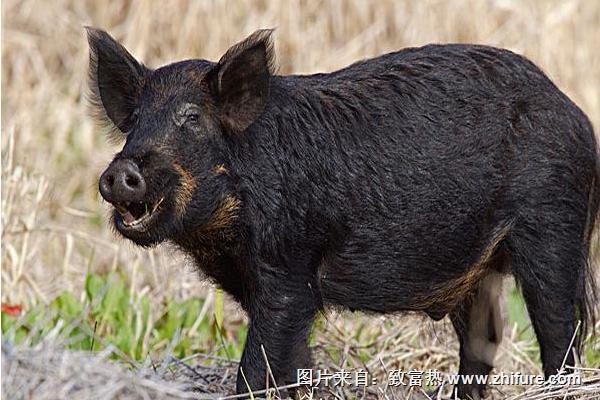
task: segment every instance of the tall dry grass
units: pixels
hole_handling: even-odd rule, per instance
[[[121,269],[129,278],[132,290],[149,292],[159,301],[166,296],[185,297],[202,290],[186,260],[172,250],[141,251],[115,236],[105,224],[106,206],[100,201],[96,188],[98,175],[118,148],[109,144],[87,113],[86,84],[88,50],[83,28],[86,24],[106,29],[142,61],[152,67],[183,58],[217,59],[232,44],[257,28],[276,27],[275,40],[280,73],[305,73],[337,69],[359,59],[406,47],[435,42],[473,42],[508,48],[531,58],[588,114],[596,128],[600,131],[600,2],[580,0],[397,1],[393,0],[301,1],[129,1],[115,2],[64,0],[51,1],[7,0],[2,2],[2,266],[1,274],[2,302],[17,303],[26,307],[49,300],[63,289],[81,293],[85,272]],[[519,359],[517,365],[534,372],[537,368],[531,361]],[[508,347],[503,350],[506,358],[525,356]],[[343,324],[335,331],[352,330]],[[428,342],[434,347],[435,336]]]

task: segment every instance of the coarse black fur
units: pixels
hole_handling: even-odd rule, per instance
[[[142,66],[106,33],[90,28],[92,102],[126,137],[125,145],[103,176],[106,186],[117,177],[132,178],[119,169],[125,159],[135,163],[144,179],[146,199],[135,207],[131,198],[113,199],[116,229],[142,247],[169,240],[194,257],[199,268],[238,301],[249,316],[250,327],[240,367],[250,387],[239,373],[237,392],[264,388],[267,379],[262,344],[277,384],[294,383],[297,368],[311,366],[307,340],[315,313],[329,305],[380,313],[421,311],[438,320],[449,313],[461,342],[461,373],[489,373],[501,331],[498,325],[494,274],[512,274],[520,285],[540,344],[545,375],[557,374],[566,355],[567,366],[575,362],[569,347],[578,320],[583,324],[576,347],[580,348],[588,327],[593,325],[596,300],[590,256],[591,237],[598,217],[600,171],[596,141],[589,119],[533,63],[509,51],[485,46],[456,44],[410,48],[363,61],[329,74],[276,76],[270,30],[259,31],[229,50],[218,63],[190,59],[153,70]],[[142,208],[157,207],[143,224],[133,227],[123,222],[140,216]],[[484,387],[458,386],[460,396],[483,396]],[[486,344],[486,357],[477,349]]]

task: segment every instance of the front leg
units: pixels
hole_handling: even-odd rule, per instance
[[[263,346],[275,383],[269,378],[269,387],[282,386],[296,382],[297,368],[311,368],[311,358],[308,346],[308,338],[317,308],[314,295],[308,282],[291,282],[285,279],[279,279],[277,283],[261,288],[260,292],[255,294],[247,308],[250,321],[248,334],[237,377],[236,393],[245,393],[250,390],[254,391],[266,388],[268,373],[264,355],[261,348]]]

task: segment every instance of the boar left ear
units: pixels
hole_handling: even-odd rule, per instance
[[[231,133],[241,133],[261,115],[265,108],[268,99],[270,78],[274,71],[274,52],[271,37],[272,29],[256,31],[246,39],[230,48],[205,78],[216,103],[218,117],[225,130]]]

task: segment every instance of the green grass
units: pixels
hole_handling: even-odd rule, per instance
[[[205,299],[193,298],[181,301],[170,299],[160,302],[152,299],[150,294],[139,294],[131,291],[125,276],[117,271],[106,275],[90,274],[85,278],[85,292],[79,295],[64,291],[48,305],[40,304],[18,316],[12,316],[2,312],[2,336],[18,344],[27,341],[31,346],[48,338],[57,338],[70,349],[100,351],[111,345],[118,350],[112,354],[114,358],[140,361],[150,357],[159,359],[167,354],[182,358],[198,353],[202,353],[237,360],[241,357],[247,329],[245,325],[233,328],[224,326],[223,293],[217,290],[214,303],[202,314]],[[527,350],[533,359],[539,359],[535,337],[523,299],[518,289],[513,288],[506,297],[506,311],[509,328],[516,325],[518,340],[532,340],[534,345]],[[380,330],[370,325],[358,324],[351,338],[354,343],[361,344],[365,348],[359,348],[356,355],[361,362],[366,363],[373,355],[369,344],[378,338]],[[594,365],[600,364],[600,352],[589,345],[585,353],[589,364]],[[337,363],[344,355],[342,350],[326,345],[329,357]],[[315,345],[315,333],[323,329],[324,318],[318,318],[310,339],[311,345]]]
[[[511,328],[516,324],[518,332],[518,338],[522,340],[533,339],[536,337],[532,327],[523,297],[519,290],[514,286],[509,293],[505,302],[507,311],[508,323]]]
[[[246,331],[245,326],[231,330],[224,330],[222,319],[218,325],[211,311],[201,316],[204,299],[192,298],[183,301],[167,300],[160,305],[146,294],[140,295],[131,292],[122,274],[112,273],[105,276],[91,274],[86,277],[85,292],[80,300],[72,293],[64,292],[48,305],[39,304],[18,317],[2,314],[2,338],[9,338],[18,344],[27,341],[33,345],[50,336],[60,338],[69,349],[99,351],[111,345],[118,349],[113,357],[142,360],[149,356],[159,356],[169,354],[181,358],[200,352],[239,360],[243,348]],[[220,319],[223,312],[217,307]]]

